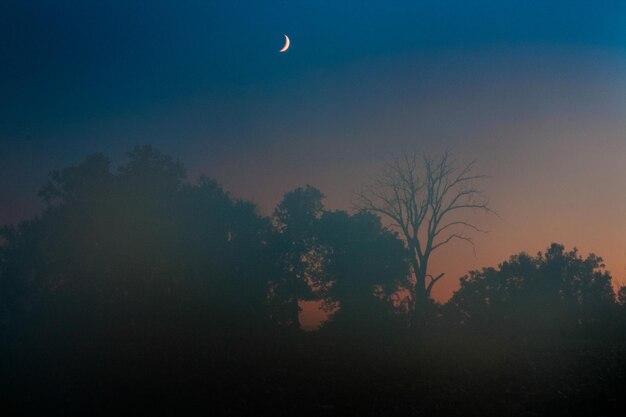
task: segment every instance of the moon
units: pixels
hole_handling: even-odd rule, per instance
[[[278,51],[282,53],[283,53],[287,51],[290,46],[290,41],[289,37],[285,34],[285,43],[283,47]]]

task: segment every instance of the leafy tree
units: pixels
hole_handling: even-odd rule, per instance
[[[277,277],[272,288],[274,307],[283,324],[299,327],[298,314],[300,300],[320,299],[327,311],[334,311],[331,320],[333,326],[348,327],[364,327],[388,320],[394,312],[394,295],[407,284],[407,260],[404,246],[396,234],[384,229],[378,216],[370,213],[362,212],[352,215],[342,211],[329,212],[324,209],[322,202],[323,194],[317,189],[308,185],[287,193],[275,210],[274,217],[278,232],[276,244],[282,260],[282,274]]]
[[[621,286],[619,290],[618,289],[617,298],[618,304],[621,306],[626,306],[626,286]]]
[[[558,328],[567,331],[596,328],[609,316],[614,302],[614,294],[609,273],[605,271],[602,259],[592,253],[585,258],[578,254],[578,250],[565,251],[564,246],[554,243],[543,253],[539,252],[535,257],[521,253],[500,264],[497,268],[485,268],[480,271],[474,271],[460,280],[461,286],[448,303],[449,310],[461,322],[476,325],[502,327],[508,327],[529,332],[551,332]]]
[[[277,261],[268,244],[274,233],[270,220],[259,216],[253,204],[232,198],[213,181],[203,178],[196,184],[185,183],[185,169],[180,163],[150,147],[137,147],[128,155],[130,160],[113,173],[108,159],[101,155],[90,156],[82,164],[51,173],[49,182],[40,193],[47,205],[42,215],[15,228],[4,228],[0,255],[0,312],[5,328],[28,330],[35,335],[71,341],[73,337],[88,338],[174,338],[186,329],[189,336],[202,329],[256,326],[268,320],[267,298],[270,280],[278,274]]]
[[[360,329],[371,329],[389,324],[391,319],[397,311],[396,298],[398,291],[408,286],[408,267],[407,256],[403,243],[394,232],[384,229],[378,216],[365,212],[361,212],[351,215],[343,211],[325,212],[320,220],[319,233],[320,242],[324,249],[323,267],[326,286],[324,301],[327,308],[337,310],[332,315],[330,325],[337,327]]]
[[[273,243],[276,253],[280,260],[281,272],[274,278],[271,289],[271,294],[274,318],[278,322],[288,327],[299,328],[300,299],[309,301],[318,298],[315,289],[321,282],[320,259],[321,253],[317,235],[319,219],[324,211],[322,200],[324,196],[317,188],[307,185],[286,193],[274,212],[274,220],[277,230]]]

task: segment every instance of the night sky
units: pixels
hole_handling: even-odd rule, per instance
[[[618,284],[626,279],[626,2],[526,1],[379,1],[212,2],[208,1],[4,1],[0,5],[0,223],[14,222],[39,212],[36,194],[50,170],[78,163],[89,153],[104,151],[118,163],[135,144],[151,144],[185,162],[192,179],[202,172],[216,178],[236,196],[255,200],[268,215],[284,192],[309,182],[324,191],[329,208],[350,209],[355,190],[367,183],[385,157],[401,151],[437,152],[448,148],[462,160],[476,159],[479,170],[493,177],[483,185],[500,217],[475,217],[490,233],[476,237],[476,256],[466,244],[453,245],[436,255],[433,272],[446,271],[448,279],[435,289],[434,297],[444,301],[458,284],[457,277],[471,269],[494,264],[519,251],[537,252],[553,241],[603,255]],[[282,55],[283,33],[291,38],[291,48]]]

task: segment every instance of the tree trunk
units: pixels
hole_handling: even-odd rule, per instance
[[[411,322],[411,328],[419,328],[423,323],[425,316],[426,310],[429,304],[428,295],[426,287],[426,265],[424,262],[419,266],[417,261],[413,261],[413,266],[415,273],[415,280],[416,278],[415,286],[413,290],[413,308]]]

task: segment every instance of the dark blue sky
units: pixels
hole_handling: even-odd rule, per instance
[[[168,106],[191,100],[200,100],[217,105],[240,95],[261,97],[289,80],[311,71],[332,72],[348,65],[400,54],[436,54],[444,50],[471,50],[483,48],[513,48],[522,46],[595,47],[626,48],[626,7],[623,2],[529,1],[412,1],[400,2],[346,1],[222,2],[200,1],[9,1],[0,6],[0,40],[2,108],[0,126],[3,141],[97,141],[101,139],[59,137],[70,126],[101,122],[107,118],[144,116]],[[276,55],[284,32],[291,35],[293,46],[287,57]]]
[[[616,208],[626,203],[626,177],[626,2],[598,1],[254,1],[44,1],[4,0],[0,10],[0,224],[36,213],[36,193],[50,170],[77,163],[89,153],[103,151],[119,161],[134,144],[150,143],[184,161],[193,176],[201,172],[214,176],[236,195],[256,200],[267,213],[284,192],[307,181],[325,190],[330,207],[348,208],[353,191],[372,173],[381,156],[402,150],[434,151],[448,147],[462,157],[476,158],[483,170],[494,176],[489,192],[505,222],[489,224],[494,232],[481,245],[487,255],[474,260],[457,261],[458,272],[497,260],[521,249],[540,250],[553,240],[586,248],[604,254],[620,273],[626,264],[626,244],[611,234],[622,221]],[[279,54],[285,32],[293,40],[288,53]],[[601,199],[604,216],[591,216]]]

